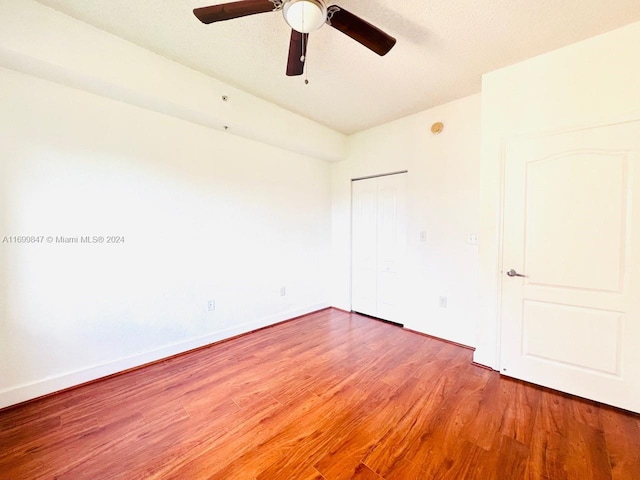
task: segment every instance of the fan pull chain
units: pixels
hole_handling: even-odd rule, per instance
[[[305,79],[304,83],[307,85],[309,84],[308,77],[308,72],[306,58],[306,48],[305,39],[305,35],[303,32],[302,37],[302,49],[303,55],[301,56],[301,60],[303,64],[303,70],[305,75]]]
[[[302,38],[302,52],[301,61],[303,64],[303,70],[305,74],[305,85],[308,85],[309,83],[307,75],[308,75],[307,71],[306,58],[306,49],[304,28],[305,12],[304,8],[303,7],[302,14],[302,31],[303,29]]]

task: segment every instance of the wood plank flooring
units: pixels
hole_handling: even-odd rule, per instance
[[[136,479],[315,480],[532,479],[627,480],[640,479],[640,416],[502,377],[498,373],[473,366],[469,350],[364,317],[333,310],[327,310],[128,373],[0,412],[0,479]]]

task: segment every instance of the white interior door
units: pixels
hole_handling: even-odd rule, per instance
[[[406,256],[406,173],[352,181],[352,310],[402,324],[402,305],[404,261]]]
[[[640,122],[630,122],[586,129],[511,143],[507,146],[505,164],[504,215],[500,366],[503,374],[640,413]]]

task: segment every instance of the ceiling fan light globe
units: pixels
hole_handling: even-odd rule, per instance
[[[301,33],[308,33],[319,29],[326,21],[327,9],[323,1],[319,0],[291,0],[286,2],[283,8],[283,14],[286,21],[291,28]]]

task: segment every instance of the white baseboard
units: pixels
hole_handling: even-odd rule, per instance
[[[494,364],[493,357],[486,355],[484,349],[476,348],[473,355],[473,362],[483,366],[485,366],[494,370],[499,370],[498,366]]]
[[[0,391],[0,409],[30,400],[133,368],[137,367],[239,335],[329,307],[331,305],[323,303],[283,312],[207,335],[168,345],[149,351],[143,352],[109,362],[46,378]]]

